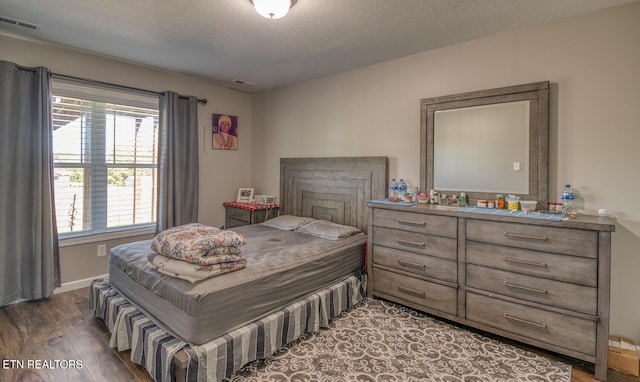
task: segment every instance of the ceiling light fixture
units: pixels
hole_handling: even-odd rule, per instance
[[[250,0],[253,4],[256,11],[261,15],[266,18],[271,19],[278,19],[286,15],[291,7],[298,1],[296,0]]]

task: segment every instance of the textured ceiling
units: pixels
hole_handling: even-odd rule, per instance
[[[263,19],[253,9],[250,0],[0,0],[0,15],[40,26],[37,31],[0,22],[0,33],[68,46],[108,56],[207,79],[226,87],[252,92],[265,90],[384,61],[524,26],[563,18],[636,1],[632,0],[299,0],[284,19],[274,20]],[[235,85],[235,78],[254,84]]]

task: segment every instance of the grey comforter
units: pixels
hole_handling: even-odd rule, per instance
[[[110,255],[109,279],[112,286],[166,330],[185,341],[196,344],[203,344],[256,320],[339,280],[346,278],[363,267],[366,242],[366,235],[360,233],[340,240],[328,240],[305,234],[256,224],[233,229],[247,238],[247,244],[242,247],[242,255],[247,258],[247,268],[215,277],[194,284],[159,273],[149,267],[146,254],[150,251],[150,240],[121,245],[112,249]]]

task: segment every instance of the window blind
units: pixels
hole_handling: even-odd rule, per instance
[[[156,219],[157,176],[158,100],[156,96],[78,82],[54,79],[52,88],[53,98],[53,141],[56,207],[58,230],[61,237],[90,234],[153,225]]]

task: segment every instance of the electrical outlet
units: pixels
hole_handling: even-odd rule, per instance
[[[520,162],[513,162],[513,170],[516,171],[520,171],[521,167],[521,166]]]
[[[97,257],[102,257],[106,256],[107,252],[106,248],[106,244],[101,244],[97,246]]]

